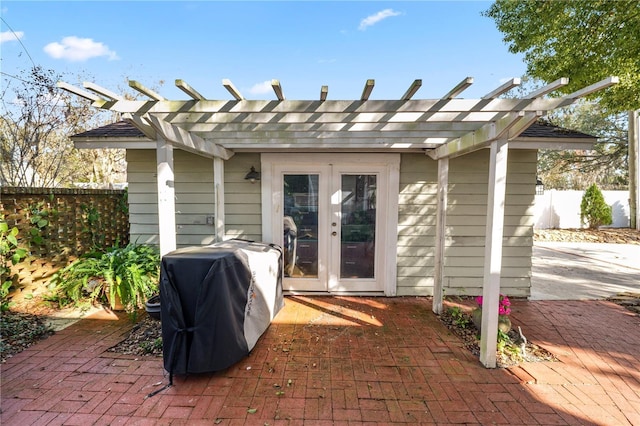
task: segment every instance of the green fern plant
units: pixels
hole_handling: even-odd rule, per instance
[[[76,304],[87,299],[93,303],[108,303],[113,310],[120,299],[126,312],[133,313],[138,309],[143,307],[146,300],[157,292],[158,286],[160,257],[156,246],[131,244],[125,247],[112,249],[103,253],[92,253],[80,258],[54,274],[51,283],[51,287],[62,298],[67,298]]]

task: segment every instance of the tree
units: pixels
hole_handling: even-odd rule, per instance
[[[597,92],[592,96],[599,98],[603,108],[613,114],[627,110],[630,122],[640,109],[640,23],[640,9],[636,0],[573,0],[569,1],[505,0],[496,0],[494,4],[482,14],[495,20],[497,27],[504,35],[504,39],[512,53],[523,53],[529,75],[549,82],[561,77],[570,77],[570,84],[560,89],[560,92],[569,93],[612,75],[620,78],[620,83],[603,92]],[[636,223],[638,192],[638,173],[633,162],[640,147],[640,140],[630,138],[628,146],[630,157],[629,180],[631,227],[640,229],[640,223]]]
[[[612,210],[610,206],[606,204],[604,197],[598,186],[593,183],[585,192],[582,198],[580,208],[581,215],[580,213],[581,222],[587,224],[590,229],[596,229],[602,225],[610,225],[612,222]]]
[[[67,137],[96,125],[106,118],[95,115],[88,104],[76,103],[75,98],[67,95],[56,87],[56,83],[61,77],[53,71],[35,66],[25,71],[2,87],[2,113],[0,119],[0,183],[4,185],[35,187],[53,187],[68,186],[74,182],[89,182],[95,174],[91,157],[96,154],[76,149]],[[124,153],[120,152],[119,159],[114,159],[113,167],[122,168]]]
[[[504,39],[512,53],[523,53],[528,75],[550,82],[560,77],[570,77],[570,84],[561,89],[563,93],[569,93],[612,75],[620,77],[620,83],[605,91],[596,93],[605,109],[613,113],[640,109],[640,25],[640,9],[636,0],[574,0],[568,1],[498,0],[483,14],[495,20],[497,27],[504,35]]]
[[[627,120],[626,114],[622,113],[610,115],[595,102],[584,101],[569,108],[556,111],[550,114],[548,118],[551,123],[560,127],[576,130],[598,137],[598,141],[595,145],[593,150],[574,150],[570,151],[540,150],[538,160],[538,175],[547,187],[559,189],[583,189],[595,183],[605,189],[626,189],[629,183],[628,163]]]

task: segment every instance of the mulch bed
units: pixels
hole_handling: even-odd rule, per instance
[[[44,339],[55,333],[41,316],[25,313],[7,311],[1,313],[0,320],[0,362],[3,363],[8,359],[32,345],[40,340]]]
[[[505,368],[518,365],[525,362],[557,361],[556,356],[550,352],[530,341],[522,342],[519,333],[518,328],[510,330],[507,334],[510,340],[505,346],[504,350],[496,352],[497,364],[498,368]],[[479,340],[479,331],[473,323],[470,313],[452,308],[445,308],[440,317],[441,322],[463,341],[463,346],[473,354],[479,357],[480,353]],[[526,336],[526,330],[522,332]]]
[[[141,319],[132,329],[126,339],[109,349],[108,351],[122,354],[142,356],[146,355],[155,356],[162,356],[162,343],[161,322],[152,318],[144,312]]]

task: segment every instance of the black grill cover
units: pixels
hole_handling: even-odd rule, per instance
[[[162,257],[160,283],[161,317],[164,368],[172,374],[200,373],[217,371],[227,368],[246,356],[284,304],[282,292],[282,251],[278,246],[242,240],[230,240],[208,246],[183,248],[169,253]]]

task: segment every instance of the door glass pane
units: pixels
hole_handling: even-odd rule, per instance
[[[341,208],[341,253],[340,278],[374,278],[375,240],[376,208],[376,175],[342,175],[341,184],[342,197]]]
[[[283,244],[284,248],[284,277],[309,278],[318,278],[318,194],[319,174],[285,174],[283,187],[284,200],[283,222],[284,234]]]

